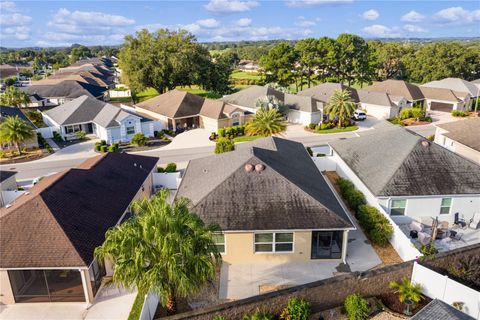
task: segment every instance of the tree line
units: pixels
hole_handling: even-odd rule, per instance
[[[474,44],[453,42],[423,43],[411,43],[368,41],[359,36],[348,34],[341,34],[335,39],[324,37],[318,39],[312,38],[299,40],[293,44],[288,42],[282,42],[275,45],[264,55],[260,59],[260,65],[263,71],[267,82],[275,82],[283,86],[295,85],[296,90],[301,90],[305,86],[309,87],[315,82],[338,82],[350,85],[355,84],[363,85],[376,81],[382,81],[388,79],[400,79],[415,83],[423,83],[448,77],[457,77],[470,81],[480,77],[480,45]]]

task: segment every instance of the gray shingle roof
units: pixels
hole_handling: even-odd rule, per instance
[[[0,182],[2,182],[13,176],[17,174],[17,172],[15,171],[0,170]]]
[[[370,91],[383,92],[393,96],[399,97],[403,97],[410,101],[419,100],[423,100],[424,97],[419,87],[402,80],[396,80],[391,79],[376,83],[363,89]]]
[[[255,230],[353,228],[352,224],[324,178],[308,155],[302,144],[288,140],[273,137],[239,145],[236,151],[190,161],[176,196],[190,198],[194,211],[207,223],[217,223],[224,230]],[[264,170],[260,172],[246,172],[245,164],[264,164]]]
[[[480,118],[471,118],[447,123],[439,124],[436,126],[448,131],[448,133],[444,133],[443,135],[451,139],[469,147],[480,152]]]
[[[410,319],[413,320],[474,320],[474,318],[458,310],[452,306],[438,299],[434,299],[421,310]]]
[[[359,102],[380,106],[384,106],[389,107],[394,105],[391,100],[389,95],[387,93],[381,92],[370,91],[362,89],[358,89],[360,90],[356,90],[359,101]]]
[[[66,80],[56,84],[44,85],[34,85],[27,87],[20,88],[30,95],[32,94],[36,94],[44,98],[55,98],[59,97],[68,98],[75,98],[79,97],[83,95],[87,95],[93,97],[102,97],[104,92],[107,90],[106,88],[86,83],[80,82],[73,80]]]
[[[10,106],[0,106],[0,123],[3,119],[4,118],[13,116],[17,116],[20,118],[25,122],[34,128],[36,128],[36,127],[28,118],[18,107]]]
[[[45,114],[60,125],[65,125],[90,122],[93,122],[101,126],[106,128],[119,126],[119,122],[126,117],[131,115],[142,118],[140,120],[146,120],[143,116],[129,112],[123,109],[87,96],[82,96],[45,112]]]
[[[465,80],[458,78],[445,78],[445,79],[429,82],[422,85],[428,87],[439,88],[443,88],[452,90],[460,92],[464,92],[468,93],[473,97],[479,96],[479,88],[474,84]]]
[[[337,90],[347,90],[351,93],[351,98],[354,102],[358,102],[358,96],[356,90],[352,88],[342,84],[338,83],[324,83],[298,92],[298,95],[305,96],[310,96],[325,103],[327,103],[332,95]]]
[[[386,126],[374,130],[370,133],[349,139],[330,142],[331,146],[363,182],[375,196],[408,196],[431,195],[480,194],[480,167],[472,162],[405,129],[397,126]]]
[[[224,96],[221,100],[232,104],[249,108],[256,109],[256,103],[258,99],[267,96],[275,96],[279,101],[284,101],[284,93],[274,89],[268,86],[262,86],[254,85],[247,88],[237,92],[230,95]]]
[[[286,93],[284,99],[284,104],[288,106],[291,109],[297,110],[305,112],[317,112],[323,108],[323,103],[313,97],[290,94]]]

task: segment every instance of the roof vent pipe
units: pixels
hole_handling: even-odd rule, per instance
[[[253,171],[254,170],[254,166],[251,164],[246,164],[245,167],[245,171],[248,173]]]
[[[426,140],[422,140],[421,144],[422,144],[423,147],[429,147],[430,146],[430,142]]]
[[[255,170],[256,172],[260,172],[264,170],[265,168],[263,164],[259,164],[255,165]]]

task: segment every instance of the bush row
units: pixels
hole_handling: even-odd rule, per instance
[[[164,168],[160,166],[157,167],[157,172],[162,173],[171,173],[176,172],[177,168],[177,167],[176,163],[168,163],[166,167]]]
[[[371,241],[375,244],[382,246],[387,245],[393,234],[393,227],[389,221],[377,208],[367,205],[367,203],[364,195],[360,190],[356,189],[352,182],[343,178],[339,178],[337,182],[341,195],[351,209],[355,211],[357,219]]]
[[[398,117],[401,119],[399,120],[403,120],[411,118],[424,118],[426,115],[425,111],[423,109],[419,108],[405,108],[401,110]]]
[[[43,136],[39,133],[37,133],[37,140],[40,148],[42,149],[46,149],[49,153],[53,153],[54,152],[53,149]]]
[[[167,142],[171,142],[171,141],[167,136],[166,138],[164,131],[163,133],[163,129],[162,131],[155,131],[154,134],[155,137],[162,140]]]
[[[458,117],[464,117],[468,116],[468,113],[465,112],[460,110],[452,110],[451,114],[453,115],[451,116]]]
[[[97,152],[104,152],[102,153],[109,152],[114,152],[118,151],[119,147],[119,143],[115,143],[111,144],[112,145],[107,144],[105,140],[101,140],[100,142],[96,142],[94,146],[94,150]]]
[[[235,150],[235,142],[231,139],[223,137],[219,137],[221,138],[218,138],[215,147],[215,154],[218,154]]]
[[[260,79],[231,79],[230,82],[234,85],[259,85],[263,86],[265,84],[264,80]]]

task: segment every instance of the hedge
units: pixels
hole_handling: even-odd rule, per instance
[[[361,205],[358,209],[357,213],[357,217],[360,224],[370,239],[373,243],[378,245],[383,246],[387,245],[393,234],[393,228],[391,224],[388,220],[377,208],[367,205]]]
[[[215,154],[218,154],[226,152],[233,151],[235,148],[235,144],[233,140],[225,138],[218,138],[215,148]]]
[[[366,204],[366,199],[362,192],[355,188],[354,184],[350,181],[346,179],[342,178],[338,178],[337,183],[341,194],[344,199],[347,203],[350,208],[356,212],[360,206]]]

